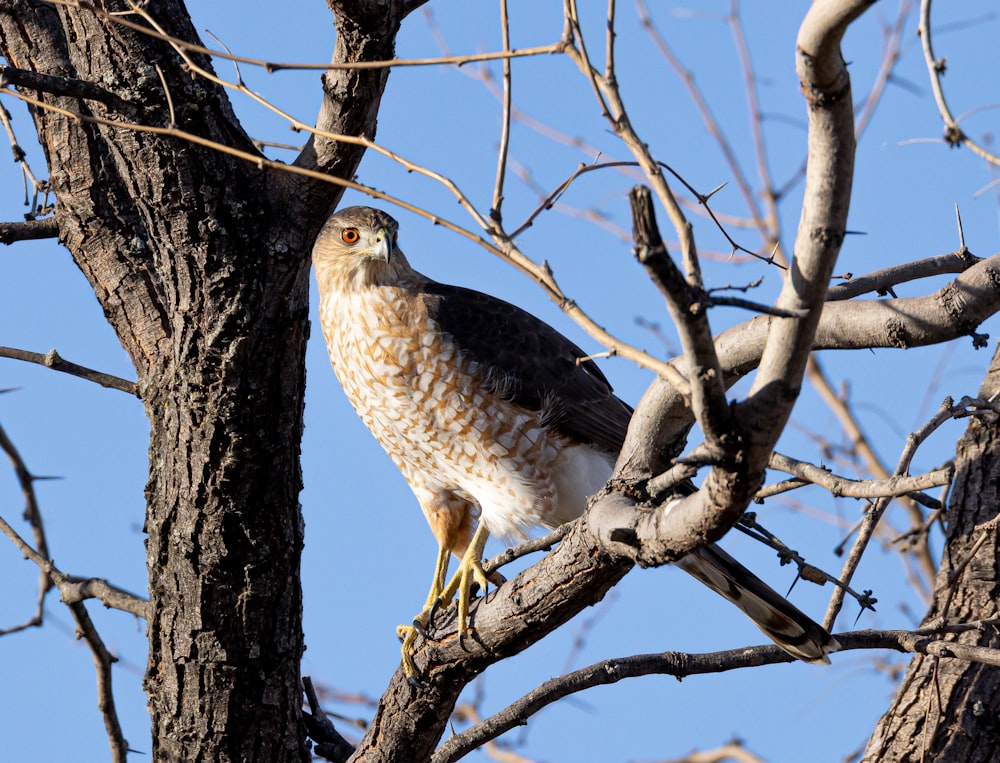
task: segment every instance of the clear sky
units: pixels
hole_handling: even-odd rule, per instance
[[[411,618],[423,601],[433,566],[435,543],[404,481],[349,407],[328,365],[320,331],[314,329],[309,348],[302,505],[307,528],[303,572],[307,645],[302,672],[344,694],[377,698],[399,661],[394,626]],[[769,761],[840,760],[862,746],[893,692],[890,667],[904,662],[892,654],[854,652],[836,656],[830,669],[794,664],[677,681],[655,675],[591,691],[550,707],[505,739],[532,760],[617,761],[671,758],[737,738]],[[35,474],[60,477],[37,485],[54,560],[65,572],[103,577],[138,594],[145,590],[143,519],[148,429],[141,404],[126,395],[14,360],[0,360],[0,408],[0,422]],[[968,151],[944,146],[911,13],[897,70],[859,147],[850,229],[837,273],[861,273],[958,248],[954,207],[960,205],[968,247],[980,257],[998,250],[998,199],[989,168]],[[668,650],[706,651],[761,643],[762,637],[737,610],[675,569],[635,571],[602,602],[521,656],[497,665],[469,688],[484,713],[496,711],[549,677],[605,658]],[[582,178],[519,240],[527,256],[549,262],[564,290],[620,339],[669,358],[677,345],[660,298],[630,254],[627,192],[636,177],[606,169]],[[56,596],[49,595],[46,626],[0,639],[0,759],[97,762],[107,758],[107,743],[96,707],[93,664]],[[501,120],[501,105],[481,74],[501,71],[495,65],[394,69],[379,118],[379,143],[454,180],[483,214],[490,208]],[[514,61],[514,100],[523,117],[513,125],[504,217],[511,229],[582,162],[630,158],[604,124],[589,87],[565,57],[550,57]],[[135,374],[69,254],[53,242],[17,244],[0,252],[0,344],[41,352],[55,348],[67,359],[131,379]],[[993,349],[977,352],[965,340],[924,352],[878,351],[822,356],[831,378],[846,389],[883,460],[894,465],[908,433],[924,422],[946,396],[974,395]],[[654,152],[702,192],[729,183],[714,199],[716,211],[741,218],[747,214],[730,170],[683,87],[639,23],[633,3],[619,3],[618,78],[635,126]],[[759,189],[743,76],[722,0],[683,5],[650,0],[656,27],[695,76],[745,172]],[[769,165],[781,185],[803,162],[805,110],[793,68],[795,33],[806,3],[747,3],[742,15],[761,100]],[[239,54],[282,62],[328,61],[333,42],[332,17],[320,0],[277,3],[189,0],[195,24]],[[415,215],[388,208],[401,222],[400,243],[415,267],[437,279],[490,292],[539,314],[587,349],[601,350],[525,277],[479,248]],[[937,55],[948,57],[947,91],[955,114],[996,103],[998,21],[989,0],[935,9]],[[407,59],[500,49],[497,2],[434,0],[404,23],[397,54]],[[842,562],[832,553],[861,507],[813,489],[759,507],[761,520],[814,563],[835,574]],[[145,661],[144,623],[92,603],[90,612],[119,660],[114,693],[131,748],[149,752],[148,719],[140,684]],[[878,612],[863,614],[856,627],[910,627],[925,608],[898,559],[873,549],[854,582],[879,597]],[[358,172],[359,180],[469,227],[474,226],[445,188],[370,153]],[[781,282],[776,269],[728,256],[726,242],[708,221],[692,212],[710,286],[743,285],[764,277],[752,299],[772,300]],[[823,445],[847,442],[832,416],[806,388],[781,450],[857,476],[840,455],[824,456]],[[311,122],[321,99],[317,71],[268,73],[245,64],[240,72],[251,88],[304,121]],[[843,46],[860,102],[876,77],[883,47],[882,26],[895,20],[897,4],[880,3],[848,33]],[[28,619],[33,611],[37,570],[0,539],[0,629]],[[554,43],[562,33],[561,2],[512,3],[511,44],[517,48]],[[279,118],[242,96],[233,95],[236,110],[253,138],[284,143],[302,142]],[[784,592],[793,573],[742,536],[724,544]],[[635,404],[651,375],[620,358],[601,362],[621,398]],[[18,166],[0,164],[0,198],[5,219],[19,219],[25,210]],[[917,456],[915,474],[950,459],[959,424],[938,433]],[[46,173],[27,115],[11,97],[4,99],[36,173]],[[0,468],[0,514],[23,530],[20,492],[10,471]],[[830,592],[800,582],[792,599],[819,620]],[[802,190],[796,184],[782,204],[784,242],[790,250]],[[588,41],[595,54],[603,44],[604,4],[586,4]],[[982,138],[995,129],[996,111],[983,111],[965,122],[969,134]],[[370,718],[370,706],[344,701],[329,706],[349,717]],[[711,316],[717,330],[748,316],[723,307]],[[945,281],[901,285],[900,297],[929,293]],[[748,249],[760,245],[758,236],[733,224],[729,231]],[[848,604],[836,628],[854,629],[857,609]],[[217,72],[232,80],[232,64],[218,60]],[[269,148],[268,155],[290,161],[294,153]],[[642,323],[663,324],[663,340]],[[369,202],[350,192],[342,205]]]

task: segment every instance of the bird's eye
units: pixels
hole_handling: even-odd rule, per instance
[[[351,244],[357,243],[360,239],[360,234],[357,228],[347,228],[342,231],[341,236],[344,243]]]

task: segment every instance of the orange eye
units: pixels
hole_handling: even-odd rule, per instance
[[[341,236],[344,243],[351,244],[357,243],[360,239],[360,234],[357,228],[347,228],[342,231]]]

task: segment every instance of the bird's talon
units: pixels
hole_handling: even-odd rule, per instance
[[[439,607],[443,606],[442,598],[438,597],[433,600],[427,613],[427,621],[428,625],[432,622],[435,615]]]
[[[412,626],[413,631],[414,631],[422,637],[429,640],[428,632],[423,625],[418,619],[414,619]]]

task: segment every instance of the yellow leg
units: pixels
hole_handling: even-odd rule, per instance
[[[402,642],[401,648],[404,670],[409,680],[414,681],[417,677],[417,672],[412,660],[413,647],[417,635],[424,633],[429,626],[431,615],[435,608],[440,605],[449,563],[450,553],[444,546],[440,546],[431,587],[423,609],[414,619],[412,625],[397,625],[397,636]]]
[[[452,601],[457,592],[459,604],[458,619],[459,637],[468,634],[468,614],[472,584],[477,583],[485,596],[487,590],[488,580],[482,566],[482,556],[489,533],[484,523],[481,521],[452,579],[442,592],[440,598],[443,603]]]
[[[416,637],[426,632],[430,625],[431,615],[437,607],[448,605],[457,593],[459,604],[459,637],[468,633],[468,615],[472,584],[476,582],[485,595],[489,581],[482,567],[482,554],[490,532],[481,521],[472,539],[461,559],[458,569],[446,587],[444,583],[447,573],[450,552],[442,546],[439,551],[433,582],[424,608],[414,619],[412,625],[397,625],[397,635],[402,641],[401,651],[404,671],[411,683],[419,678],[412,658]],[[495,580],[503,580],[497,574]]]

